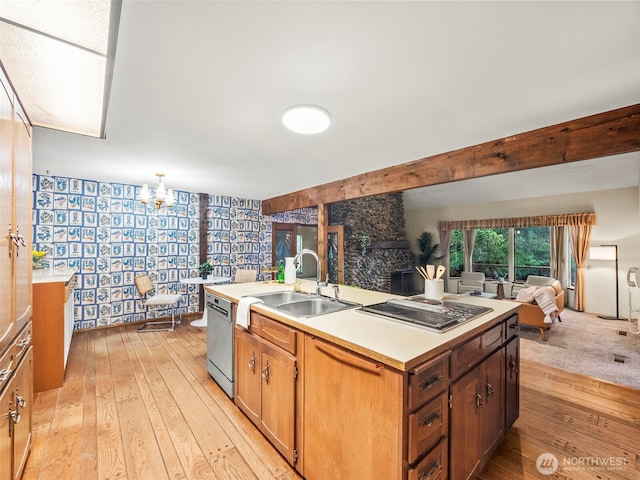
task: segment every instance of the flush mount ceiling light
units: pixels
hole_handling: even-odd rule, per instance
[[[71,0],[59,1],[21,0],[17,1],[0,1],[0,51],[3,64],[17,91],[28,115],[33,125],[96,137],[105,138],[106,115],[110,92],[122,0]]]
[[[152,199],[148,184],[144,184],[140,192],[139,197],[140,201],[146,205],[151,199],[158,210],[164,204],[171,209],[175,201],[174,194],[172,189],[166,189],[162,180],[165,175],[161,173],[154,174],[158,177],[158,185],[155,190],[155,199]]]
[[[312,105],[297,105],[285,111],[282,118],[283,124],[290,130],[297,133],[306,134],[317,134],[327,129],[330,124],[330,120],[329,113],[320,107]]]

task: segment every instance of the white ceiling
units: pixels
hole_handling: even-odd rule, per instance
[[[155,183],[155,172],[165,173],[167,188],[259,199],[264,199],[362,173],[640,102],[640,2],[427,2],[413,1],[285,2],[143,1],[123,0],[105,140],[36,127],[34,138],[34,172],[131,184]],[[640,184],[640,152],[616,158],[512,174],[521,181],[506,181],[504,176],[420,189],[408,196],[408,204],[464,198],[471,201],[521,197]],[[333,123],[327,131],[315,136],[302,136],[286,131],[280,122],[282,111],[294,104],[318,104],[330,112]],[[528,194],[522,185],[531,185],[533,194]],[[453,189],[453,195],[442,195],[444,189]],[[558,167],[562,174],[550,174]]]

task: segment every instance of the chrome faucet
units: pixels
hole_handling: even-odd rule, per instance
[[[320,278],[321,273],[320,268],[320,260],[316,252],[310,249],[303,249],[299,252],[298,252],[294,258],[294,264],[296,264],[299,258],[305,254],[309,254],[315,258],[316,262],[316,295],[321,295],[320,291],[322,286],[327,286],[327,283],[321,281]]]

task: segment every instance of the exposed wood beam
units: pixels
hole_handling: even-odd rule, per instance
[[[640,103],[630,106],[499,139],[449,152],[436,155],[355,176],[264,200],[262,204],[263,213],[268,214],[368,196],[481,177],[632,152],[640,150]]]

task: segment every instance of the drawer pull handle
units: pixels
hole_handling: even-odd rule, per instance
[[[265,381],[268,385],[269,379],[269,366],[268,359],[264,368],[262,371],[262,376],[265,380]]]
[[[18,342],[17,345],[18,347],[22,348],[30,344],[31,342],[31,335],[29,335],[29,336]]]
[[[518,367],[516,363],[513,359],[510,358],[509,365],[511,372],[516,373],[518,372]]]
[[[427,417],[420,422],[419,427],[423,427],[427,426],[428,427],[432,426],[435,421],[441,419],[441,416],[440,411],[436,411],[428,417]]]
[[[432,478],[434,474],[440,470],[441,466],[437,460],[434,460],[421,474],[419,478],[419,480],[428,480]]]
[[[432,386],[436,384],[442,379],[442,375],[438,374],[439,375],[435,375],[429,379],[424,382],[420,384],[419,389],[422,390],[431,388]]]
[[[12,369],[12,363],[10,363],[10,365],[6,368],[0,371],[0,383],[6,381],[8,377],[12,374],[13,370]]]
[[[253,352],[251,357],[248,363],[248,367],[254,372],[255,372],[255,368],[256,362],[255,352]]]

